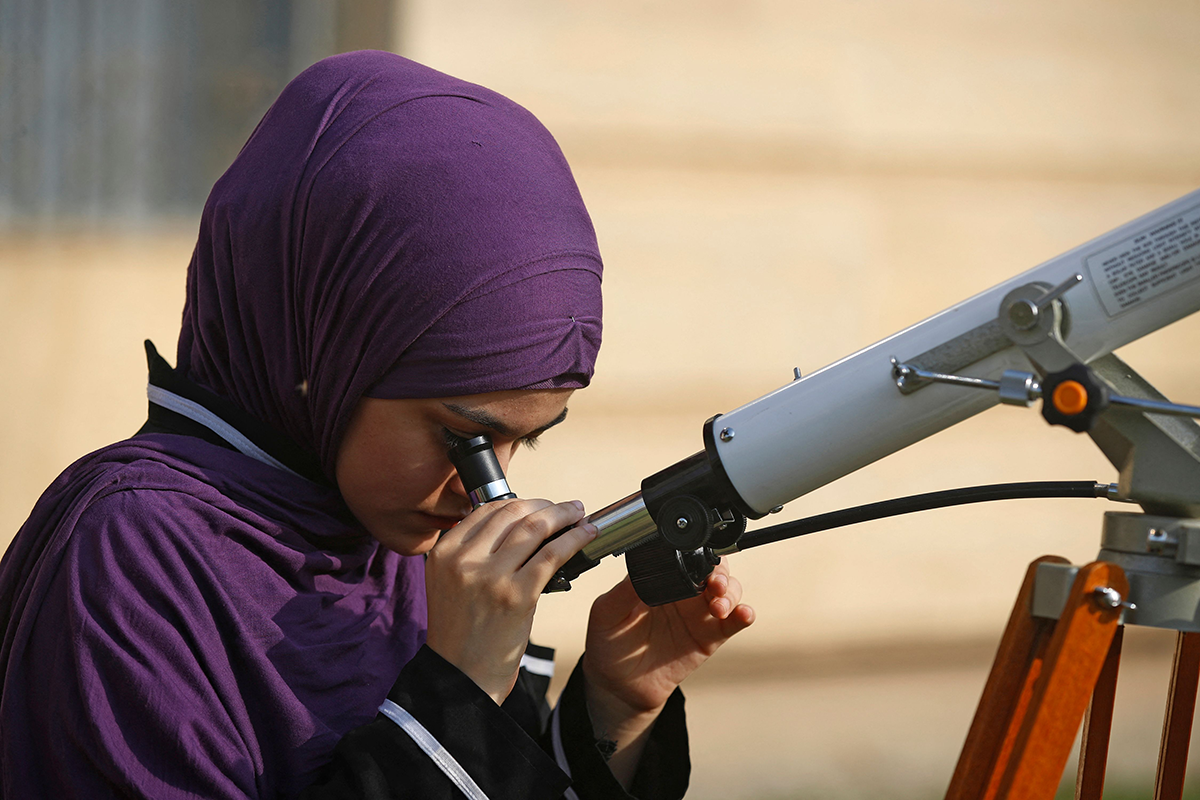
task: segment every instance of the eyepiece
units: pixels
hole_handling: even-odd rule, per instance
[[[494,451],[490,437],[486,433],[471,438],[458,440],[450,446],[449,457],[459,474],[473,506],[477,507],[491,501],[516,497],[509,486]]]

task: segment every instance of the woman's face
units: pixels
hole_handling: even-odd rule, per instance
[[[447,398],[419,399],[361,399],[338,451],[336,470],[337,483],[350,510],[377,540],[398,554],[413,555],[426,552],[436,543],[439,532],[452,526],[472,510],[469,498],[449,459],[449,438],[490,434],[501,466],[507,471],[511,457],[521,443],[531,441],[564,418],[571,389],[509,391]]]

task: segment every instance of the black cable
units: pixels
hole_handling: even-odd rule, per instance
[[[794,537],[881,518],[956,505],[1010,499],[1051,498],[1099,498],[1108,496],[1109,485],[1092,481],[1046,481],[987,485],[940,491],[893,499],[826,513],[745,533],[735,546],[738,551]]]

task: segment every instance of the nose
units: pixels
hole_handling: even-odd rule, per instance
[[[457,470],[452,469],[447,483],[447,487],[451,493],[460,497],[465,498],[469,495]]]
[[[512,447],[501,447],[494,450],[502,471],[507,475],[515,447],[515,445]]]

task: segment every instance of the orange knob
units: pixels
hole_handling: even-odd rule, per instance
[[[1055,389],[1052,396],[1053,405],[1060,413],[1073,416],[1085,411],[1088,401],[1088,392],[1082,384],[1073,380],[1066,380],[1059,384]]]

